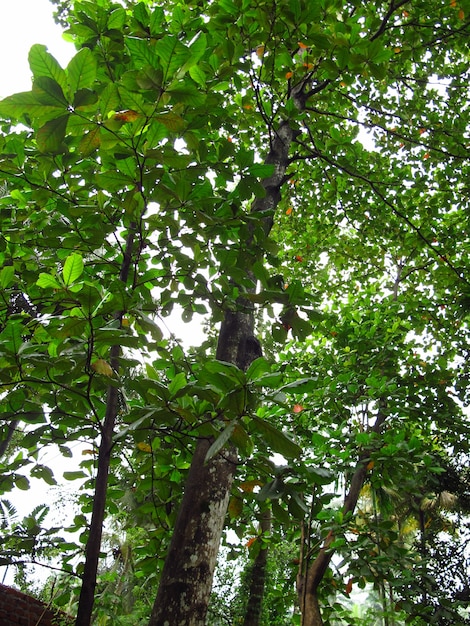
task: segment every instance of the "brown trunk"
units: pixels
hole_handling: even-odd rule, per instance
[[[321,548],[310,566],[306,565],[306,573],[299,573],[297,585],[297,590],[302,616],[301,626],[323,626],[318,599],[318,588],[328,568],[334,553],[330,546],[336,537],[331,530],[325,539]],[[344,515],[354,511],[367,474],[368,453],[364,452],[360,457],[352,477],[349,490],[345,498],[342,510]],[[383,405],[377,416],[375,423],[371,431],[379,433],[386,418],[385,405]]]
[[[203,626],[210,597],[211,585],[233,478],[237,460],[237,451],[230,447],[223,450],[205,465],[204,459],[211,442],[206,440],[198,440],[194,457],[186,482],[181,507],[174,529],[169,551],[166,558],[149,626]],[[241,296],[237,304],[237,310],[226,310],[219,334],[216,359],[237,365],[241,369],[246,369],[255,358],[261,356],[261,347],[254,333],[254,315],[252,301]],[[296,133],[285,120],[274,133],[269,152],[265,162],[274,166],[272,175],[262,181],[266,192],[264,197],[256,199],[252,206],[252,213],[260,215],[259,222],[267,236],[271,228],[275,209],[280,199],[280,189],[286,180],[286,170],[289,164],[289,150]],[[251,266],[262,256],[262,250],[251,231],[246,241],[240,241],[247,254],[246,268],[247,276],[252,276]],[[302,96],[300,87],[298,97]]]
[[[243,626],[258,626],[260,622],[267,571],[267,565],[268,547],[265,543],[260,549],[254,561],[250,574],[249,597],[246,611]],[[271,510],[266,510],[261,514],[260,527],[261,536],[265,533],[269,533],[271,529]]]
[[[303,604],[301,606],[301,626],[323,626],[323,621],[321,615],[318,599],[316,593],[309,593],[304,596],[303,600]]]
[[[162,574],[161,581],[149,624],[151,626],[204,626],[208,601],[212,585],[212,580],[235,468],[236,455],[232,449],[227,449],[205,464],[204,460],[211,441],[200,439],[197,444],[186,482],[185,491]]]
[[[119,389],[111,384],[107,391],[105,418],[101,427],[101,437],[98,454],[97,472],[94,489],[92,514],[88,540],[86,545],[84,569],[75,626],[89,626],[91,622],[95,592],[105,510],[109,471],[115,423],[119,407]],[[123,283],[127,283],[131,264],[136,225],[132,223],[129,228],[124,255],[119,277]],[[120,346],[115,345],[110,348],[109,364],[116,373],[119,367]],[[116,311],[113,317],[121,323],[123,315],[123,311]]]

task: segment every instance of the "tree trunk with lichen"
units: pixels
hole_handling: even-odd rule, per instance
[[[237,461],[237,451],[229,445],[208,462],[204,463],[206,454],[212,442],[206,439],[199,439],[185,485],[183,497],[163,571],[149,626],[204,626],[210,595],[214,570]],[[262,256],[262,248],[257,239],[268,235],[271,228],[275,209],[280,199],[280,188],[285,183],[289,151],[295,132],[287,122],[283,122],[278,129],[265,162],[273,166],[273,174],[262,182],[266,192],[264,197],[256,199],[252,206],[252,214],[259,214],[259,232],[255,233],[249,227],[246,240],[241,243],[246,251],[247,259],[247,276],[252,276],[251,266]],[[236,311],[226,309],[219,333],[216,359],[234,364],[245,371],[251,362],[262,354],[260,345],[255,335],[254,308],[250,299],[242,296],[238,299]],[[240,288],[241,293],[255,290],[254,278],[252,289]]]

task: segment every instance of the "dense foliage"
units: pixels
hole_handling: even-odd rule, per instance
[[[79,605],[95,601],[96,620],[112,611],[127,624],[148,621],[158,583],[168,578],[163,566],[195,449],[193,467],[231,468],[219,499],[229,499],[225,525],[250,545],[250,559],[276,543],[295,552],[283,562],[291,593],[297,576],[297,600],[284,590],[272,563],[265,570],[278,587],[264,586],[279,611],[279,621],[264,612],[264,624],[278,623],[293,611],[296,624],[361,623],[347,600],[353,589],[375,589],[378,609],[390,623],[452,623],[468,603],[468,571],[458,532],[468,510],[468,363],[470,291],[468,70],[470,1],[366,2],[327,0],[188,0],[146,1],[78,0],[58,3],[67,36],[77,51],[65,69],[39,43],[31,48],[32,91],[9,96],[0,103],[1,234],[0,239],[0,510],[5,539],[1,563],[52,562],[84,582]],[[49,525],[46,506],[19,522],[11,502],[14,489],[28,490],[32,476],[52,486],[63,480],[53,465],[40,462],[49,446],[71,461],[63,478],[77,485],[77,514],[68,529]],[[179,316],[205,331],[203,345],[188,347],[178,340]],[[70,602],[70,590],[81,588],[64,581],[57,601]],[[269,508],[271,531],[259,531],[257,519]],[[437,562],[448,553],[447,583]],[[108,535],[99,556],[104,518]],[[227,534],[234,553],[243,549]],[[79,441],[80,459],[71,451]],[[91,581],[98,567],[98,587]]]

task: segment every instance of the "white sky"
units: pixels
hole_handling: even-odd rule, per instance
[[[75,53],[73,44],[65,42],[62,38],[61,29],[53,20],[52,15],[54,7],[48,0],[0,0],[0,99],[17,92],[31,90],[31,75],[28,63],[28,52],[33,44],[38,43],[46,45],[50,53],[64,66]]]

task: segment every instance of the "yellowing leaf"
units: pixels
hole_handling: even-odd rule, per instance
[[[256,480],[248,480],[250,481],[245,481],[239,484],[240,489],[246,493],[252,493],[257,486],[262,487],[263,485],[262,481]]]
[[[265,46],[263,45],[258,45],[256,49],[256,53],[259,58],[262,58],[264,54],[265,48]]]
[[[138,442],[137,444],[137,448],[142,451],[148,453],[150,453],[152,450],[151,445],[145,442]]]
[[[241,516],[243,509],[243,503],[241,499],[236,497],[232,497],[230,500],[228,508],[228,512],[230,516],[231,519],[235,519]]]
[[[92,369],[97,373],[105,376],[112,377],[113,375],[113,370],[109,363],[103,359],[96,359],[91,365]]]

